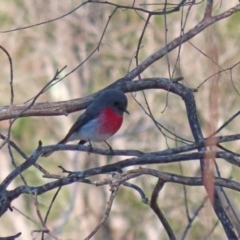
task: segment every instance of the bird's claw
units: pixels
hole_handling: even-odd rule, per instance
[[[109,156],[111,160],[114,154],[114,152],[111,146],[109,146],[109,150],[110,154]]]
[[[89,146],[88,153],[88,155],[90,155],[93,148],[91,147],[93,146]]]
[[[92,150],[93,150],[92,144],[91,143],[89,139],[89,146],[88,155],[90,155]]]

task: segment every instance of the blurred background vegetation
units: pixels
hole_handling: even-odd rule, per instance
[[[23,103],[36,95],[44,85],[52,79],[57,69],[67,66],[63,74],[67,73],[86,59],[97,46],[107,21],[114,8],[105,4],[87,4],[64,18],[36,27],[1,34],[0,44],[9,51],[13,61],[14,79],[14,104]],[[183,45],[180,54],[180,64],[177,64],[174,77],[184,76],[183,84],[191,88],[199,88],[195,95],[199,117],[205,138],[210,134],[209,125],[210,119],[209,98],[213,77],[199,87],[201,83],[218,71],[217,77],[218,109],[217,122],[219,126],[239,110],[240,70],[238,65],[230,71],[222,71],[239,62],[240,49],[239,40],[240,24],[239,26],[240,12],[211,26]],[[102,40],[99,50],[78,69],[41,96],[37,102],[53,102],[78,98],[94,93],[126,75],[128,71],[136,67],[134,56],[147,15],[130,10],[118,9],[112,18]],[[82,239],[92,230],[102,217],[109,195],[109,187],[97,187],[77,183],[62,188],[51,212],[47,225],[50,230],[61,239]],[[150,239],[167,239],[167,235],[153,212],[141,202],[139,195],[130,189],[121,186],[108,221],[93,239]],[[127,94],[131,116],[126,116],[122,128],[109,142],[114,149],[135,149],[148,152],[162,150],[182,144],[165,138],[151,120],[134,100],[131,94]],[[16,0],[0,2],[0,31],[4,31],[43,22],[63,15],[80,5],[82,1],[72,0],[46,1]],[[36,148],[40,139],[44,145],[57,143],[66,133],[80,113],[75,113],[68,116],[20,118],[12,127],[11,139],[29,156]],[[161,90],[147,90],[145,94],[155,118],[167,128],[183,138],[193,140],[186,115],[184,103],[178,97]],[[175,38],[179,36],[181,31],[181,19],[188,15],[188,7],[166,16],[166,23],[163,16],[153,16],[144,35],[139,57],[140,62]],[[116,157],[109,159],[104,156],[72,152],[56,152],[48,159],[39,159],[38,163],[51,173],[62,174],[57,166],[61,165],[70,170],[81,170],[118,161],[124,158]],[[159,197],[159,204],[177,236],[180,239],[187,224],[183,186],[176,184],[166,184]],[[0,219],[2,237],[21,231],[23,235],[18,239],[31,239],[31,231],[39,227],[14,209],[13,213],[9,211]],[[204,239],[217,223],[217,219],[209,203],[206,203],[193,224],[186,239]],[[176,49],[152,65],[143,73],[141,77],[168,77],[175,67],[179,49]],[[4,53],[0,52],[1,71],[0,98],[1,106],[10,105],[9,63]],[[183,163],[150,166],[164,171],[181,174],[181,167],[184,175],[195,176],[199,174],[199,164],[196,160]],[[203,187],[187,187],[187,198],[191,216],[204,200],[206,193]],[[21,196],[11,204],[39,223],[33,200],[30,196]],[[193,6],[189,13],[184,31],[188,31],[202,19],[205,6],[204,2]],[[0,178],[2,181],[13,169],[6,145],[0,152],[1,167]],[[35,168],[31,168],[23,174],[29,185],[37,186],[50,181],[43,178]],[[235,167],[221,160],[219,166],[223,177],[239,181],[240,177]],[[156,182],[155,178],[144,176],[131,181],[142,187],[149,198]],[[214,5],[214,14],[225,11],[239,2],[215,0]],[[45,215],[55,191],[39,196],[41,214]],[[163,9],[163,5],[146,5],[152,3],[162,3],[166,1],[137,0],[135,5],[142,4],[149,10]],[[239,133],[238,120],[235,120],[221,132],[221,135]],[[222,228],[219,223],[209,239],[226,239]],[[238,203],[239,193],[229,190],[227,192],[234,207]],[[6,136],[10,121],[1,121],[0,126],[1,133]],[[233,151],[239,152],[239,142],[224,144]],[[138,92],[133,96],[146,108],[142,93]],[[23,163],[23,159],[14,151],[17,164]],[[129,1],[114,1],[123,5],[129,5]],[[9,189],[23,183],[19,179]],[[95,146],[106,148],[103,143]],[[166,40],[165,35],[166,24],[168,30]],[[51,239],[46,234],[45,239]],[[175,0],[170,3],[180,2]],[[39,234],[36,239],[41,239]]]

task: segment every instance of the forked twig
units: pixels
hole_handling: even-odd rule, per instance
[[[107,204],[107,207],[103,217],[102,218],[99,223],[95,228],[84,240],[88,240],[92,238],[101,227],[109,216],[113,203],[114,200],[116,196],[117,192],[119,188],[119,184],[120,184],[116,178],[115,180],[116,174],[113,179],[114,182],[111,185],[111,189],[110,187],[111,194],[109,200]]]
[[[157,199],[159,194],[159,192],[163,187],[165,183],[162,179],[159,178],[157,183],[154,188],[151,199],[150,204],[150,206],[157,216],[165,229],[169,237],[169,239],[174,240],[176,240],[176,238],[172,229],[170,225],[162,212],[159,207],[157,203]]]

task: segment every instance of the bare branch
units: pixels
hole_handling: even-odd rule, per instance
[[[151,199],[150,206],[157,216],[165,229],[169,237],[169,239],[173,240],[177,239],[176,238],[172,229],[164,215],[160,209],[157,203],[157,199],[159,194],[159,192],[163,187],[165,182],[160,179],[158,179],[158,181],[153,190]]]
[[[0,46],[0,47],[7,56],[9,61],[10,69],[10,96],[11,94],[10,104],[13,105],[14,98],[14,94],[13,81],[13,68],[12,59],[10,55],[6,49],[4,47]]]
[[[118,175],[115,175],[112,180],[111,187],[110,189],[111,193],[109,200],[107,204],[107,207],[105,212],[104,215],[99,223],[96,227],[85,239],[86,240],[88,240],[92,238],[101,227],[109,216],[113,203],[113,202],[115,198],[119,188],[119,184]]]
[[[149,200],[146,196],[144,192],[141,188],[134,184],[132,184],[128,182],[124,182],[121,184],[127,187],[131,188],[135,190],[140,194],[142,202],[148,205],[149,205],[150,201]]]
[[[38,187],[32,187],[23,185],[18,187],[13,190],[7,192],[7,197],[9,201],[12,201],[22,194],[31,194],[35,193],[39,195],[59,187],[62,186],[68,185],[74,182],[79,182],[79,180],[83,180],[87,177],[93,176],[104,173],[111,173],[116,169],[108,169],[108,172],[105,168],[109,166],[102,166],[104,167],[95,168],[83,171],[57,180]],[[189,177],[173,174],[162,172],[153,169],[145,168],[141,168],[136,170],[130,170],[124,173],[118,174],[119,178],[121,175],[121,183],[133,178],[143,175],[150,175],[161,179],[165,182],[170,182],[188,185],[191,186],[203,186],[202,178],[198,177]],[[229,179],[215,177],[214,185],[224,187],[238,191],[240,191],[240,183]],[[96,185],[104,185],[108,184],[112,181],[112,177],[101,181],[101,182]]]
[[[69,12],[59,17],[49,20],[35,24],[24,27],[21,27],[9,30],[4,31],[0,31],[0,33],[5,33],[12,32],[16,31],[23,30],[35,27],[46,24],[59,20],[71,14],[83,6],[90,1],[87,1],[83,3]]]
[[[151,55],[141,63],[138,67],[134,69],[125,76],[124,78],[128,80],[128,81],[132,80],[139,75],[149,66],[158,60],[177,47],[181,44],[189,40],[211,25],[222,19],[226,18],[239,11],[240,11],[240,4],[238,4],[238,5],[224,12],[209,19],[209,17],[205,22],[205,18],[193,28],[181,36],[175,39],[169,43],[163,48]]]
[[[6,237],[0,237],[0,240],[14,240],[20,236],[21,234],[21,232],[20,232],[15,235],[10,236]]]
[[[0,121],[3,120],[19,117],[36,116],[48,116],[67,115],[72,112],[82,110],[87,107],[90,103],[101,91],[89,96],[82,99],[78,99],[67,101],[52,103],[37,103],[33,105],[28,103],[19,105],[7,106],[0,108]],[[121,90],[125,92],[131,92],[144,90],[149,89],[161,89],[166,90],[172,93],[174,93],[182,97],[192,90],[178,83],[173,83],[172,81],[165,78],[148,78],[139,81],[127,82],[123,79],[117,81],[106,88],[107,89],[112,88],[116,88]]]
[[[213,0],[207,0],[207,3],[204,16],[204,19],[207,20],[210,18],[211,18],[213,5]]]
[[[186,228],[183,233],[183,235],[181,239],[184,240],[187,234],[187,233],[191,227],[192,225],[192,224],[198,215],[200,211],[201,211],[204,206],[205,202],[206,202],[207,198],[205,198],[200,206],[198,207],[193,215],[194,216],[188,219],[188,224]]]
[[[92,3],[103,4],[114,6],[121,9],[128,9],[136,11],[138,11],[146,13],[153,15],[164,15],[169,14],[174,12],[179,11],[180,7],[181,7],[185,4],[186,0],[182,0],[176,7],[171,9],[172,10],[165,10],[165,9],[162,11],[149,11],[144,8],[138,8],[133,6],[122,5],[106,1],[101,1],[91,0]]]

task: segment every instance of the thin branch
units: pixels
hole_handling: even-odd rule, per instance
[[[59,240],[56,236],[55,237],[47,227],[45,221],[43,219],[42,215],[40,211],[39,205],[36,193],[35,195],[34,204],[35,204],[36,212],[41,224],[42,228],[41,230],[34,230],[33,229],[32,234],[35,232],[39,232],[46,233],[54,239],[57,240]]]
[[[28,160],[28,156],[12,141],[10,139],[9,143],[13,149],[17,151],[23,159]],[[48,175],[49,174],[48,171],[47,171],[42,167],[38,164],[36,163],[32,164],[40,171],[45,175]],[[0,138],[4,140],[5,142],[6,138],[6,137],[0,133]]]
[[[13,68],[12,59],[10,55],[6,49],[2,46],[0,44],[0,47],[7,56],[9,61],[10,69],[10,96],[11,94],[10,104],[13,105],[14,98],[14,94],[13,81]]]
[[[46,88],[44,92],[46,91],[70,75],[82,66],[94,55],[94,53],[100,50],[100,46],[102,42],[104,36],[108,26],[110,22],[110,21],[116,12],[118,8],[116,7],[113,11],[111,15],[108,17],[108,21],[107,21],[101,36],[99,41],[96,47],[83,61],[70,71],[62,77],[57,81],[52,84],[47,88]]]
[[[14,209],[15,210],[27,219],[36,225],[39,225],[37,222],[27,215],[21,211],[17,208],[13,206],[12,205],[12,209]]]
[[[90,1],[93,3],[102,4],[115,6],[116,7],[120,9],[127,9],[131,10],[138,11],[146,13],[153,15],[164,15],[179,11],[180,8],[184,5],[187,0],[182,0],[176,7],[171,9],[172,10],[155,11],[149,11],[145,9],[147,8],[141,8],[130,6],[125,5],[121,5],[106,1],[92,0]]]
[[[167,143],[167,139],[175,140],[175,141],[183,143],[190,142],[190,141],[179,136],[169,130],[157,121],[153,115],[151,109],[149,105],[144,91],[142,91],[147,108],[148,112],[147,112],[143,106],[131,92],[131,94],[134,100],[140,107],[144,112],[153,122],[157,129],[161,132]],[[164,130],[174,136],[175,138],[172,137],[166,134],[163,130]]]
[[[189,222],[191,218],[190,217],[188,205],[187,194],[187,190],[185,185],[183,185],[183,189],[184,197],[185,206],[186,214],[188,221]],[[181,175],[183,175],[183,171],[181,162],[179,162],[180,171]]]
[[[44,220],[44,225],[46,225],[48,217],[52,208],[53,204],[55,201],[62,187],[60,186],[57,190],[53,197],[51,202],[49,206],[46,214]],[[44,232],[42,232],[42,240],[44,240]]]
[[[204,19],[209,20],[207,19],[211,18],[212,14],[213,2],[213,0],[207,0],[207,3],[204,15]]]
[[[209,240],[209,238],[216,228],[218,226],[219,222],[218,220],[214,225],[210,232],[209,232],[205,238],[202,239],[204,240]]]
[[[184,23],[183,22],[183,15],[182,17],[184,9],[185,8],[182,8],[181,23],[181,29],[180,36],[182,36],[184,34],[185,30],[184,30],[186,26],[189,15],[192,8],[195,4],[194,0],[191,4],[191,2],[189,2],[189,6],[187,12]],[[182,46],[182,42],[181,42],[178,48],[178,53],[175,65],[171,75],[172,79],[174,76],[174,74],[177,67],[177,64],[179,64],[179,68],[180,72],[181,75],[180,60],[181,62],[180,55]]]
[[[205,198],[199,207],[198,207],[193,215],[194,216],[188,219],[188,224],[183,233],[181,240],[184,240],[188,232],[192,225],[192,224],[198,215],[201,210],[204,206],[205,202],[206,202],[207,198]]]
[[[90,153],[103,155],[108,156],[134,156],[138,157],[149,156],[170,156],[170,155],[182,153],[198,149],[204,147],[214,146],[219,143],[229,142],[234,141],[240,140],[240,134],[236,134],[232,135],[215,137],[210,139],[205,140],[201,142],[174,148],[167,149],[162,151],[152,152],[147,153],[136,150],[118,150],[114,149],[111,151],[103,149],[95,148],[90,149],[86,146],[80,145],[73,145],[69,144],[67,145],[63,144],[51,145],[43,147],[42,148],[42,152],[44,153],[48,151],[65,151],[63,150],[72,151],[80,151]],[[228,151],[228,152],[232,154],[227,155],[221,154],[224,152],[219,152],[220,155],[217,155],[218,158],[230,158],[232,157],[236,159],[235,160],[237,164],[239,158],[236,158],[239,155]],[[195,159],[195,156],[203,156],[201,155],[192,155]]]
[[[115,198],[119,188],[119,184],[118,181],[115,181],[115,176],[113,180],[114,181],[111,185],[111,190],[110,188],[111,194],[109,200],[107,204],[107,207],[105,211],[104,215],[99,223],[95,228],[85,239],[86,240],[88,240],[92,238],[101,227],[109,216],[113,203],[113,202]]]
[[[215,61],[200,49],[194,45],[194,44],[189,41],[188,42],[188,43],[203,55],[207,58],[213,63],[217,66],[222,70],[225,72],[225,70]]]
[[[0,237],[0,240],[14,240],[20,236],[21,234],[21,232],[20,232],[16,234],[11,236],[5,237]]]
[[[157,216],[162,224],[168,235],[170,240],[175,240],[176,238],[172,229],[164,215],[160,209],[157,203],[157,199],[159,194],[159,192],[163,187],[165,183],[160,179],[158,179],[158,181],[155,186],[153,191],[150,203],[150,206]]]
[[[35,164],[37,160],[41,155],[41,145],[40,143],[37,149],[33,154],[33,155],[29,157],[27,161],[26,161],[16,168],[4,179],[0,185],[0,188],[2,188],[6,189],[8,186],[12,181],[14,179],[18,176],[24,171],[34,164]]]
[[[150,202],[148,198],[146,196],[144,192],[141,188],[134,184],[127,182],[123,182],[122,185],[127,186],[125,187],[131,188],[135,190],[140,194],[142,202],[148,205],[150,204]]]
[[[140,65],[139,64],[139,58],[138,60],[139,53],[141,46],[142,41],[146,30],[149,23],[150,19],[152,15],[150,14],[148,14],[148,16],[142,31],[140,38],[139,38],[136,52],[135,56],[136,62],[136,66]],[[142,76],[138,75],[138,78],[141,79],[141,77]]]
[[[46,24],[56,21],[65,17],[72,14],[74,12],[83,6],[90,1],[86,1],[69,12],[59,17],[49,20],[35,24],[24,27],[21,27],[9,30],[4,31],[0,31],[0,33],[5,33],[12,32],[16,31],[23,30],[35,27]]]
[[[236,113],[229,119],[223,124],[222,125],[222,126],[217,129],[214,133],[210,134],[211,135],[207,138],[210,138],[217,134],[218,133],[223,129],[237,117],[240,113],[240,111],[239,111]]]
[[[11,135],[11,131],[12,127],[15,122],[20,116],[34,105],[38,98],[42,93],[45,89],[45,88],[49,86],[49,84],[50,84],[58,79],[58,75],[66,68],[66,66],[59,71],[57,70],[54,77],[53,78],[46,86],[44,86],[34,98],[30,104],[24,108],[15,116],[13,120],[11,120],[9,126],[7,136],[5,140],[8,144],[8,148],[10,157],[15,168],[15,170],[18,169],[18,168],[15,162],[11,147],[10,141]],[[18,176],[19,174],[23,182],[27,185],[27,183],[23,176],[21,172],[18,172]],[[5,181],[6,186],[9,186],[7,185],[11,182],[7,183]],[[1,186],[3,187],[4,185],[2,182]],[[35,163],[36,162],[32,163],[35,164]]]
[[[145,69],[161,58],[166,55],[166,53],[171,51],[179,46],[180,44],[185,42],[189,40],[211,25],[217,22],[218,21],[228,17],[237,12],[240,11],[240,4],[239,4],[234,7],[220,14],[210,18],[205,21],[204,19],[200,22],[194,27],[183,35],[176,38],[165,46],[165,47],[159,50],[153,54],[151,55],[141,63],[138,67],[134,69],[125,76],[124,78],[129,81],[133,79],[143,72]]]
[[[107,166],[102,166],[104,167],[99,167],[83,171],[57,180],[43,185],[38,187],[32,187],[23,185],[16,188],[14,190],[8,191],[8,200],[12,201],[22,194],[31,194],[36,193],[34,194],[40,195],[44,193],[59,187],[62,186],[68,185],[74,182],[78,182],[83,180],[84,178],[101,174],[110,173],[116,170]],[[184,184],[190,186],[203,186],[202,177],[189,177],[157,171],[157,170],[146,168],[141,168],[134,170],[130,170],[121,174],[118,174],[119,178],[121,177],[120,183],[124,182],[142,175],[148,175],[156,177],[161,179],[165,182],[171,182],[180,184]],[[221,178],[216,177],[214,183],[215,185],[235,190],[240,192],[240,183],[229,179]],[[103,185],[108,185],[112,181],[112,177],[107,179],[106,179],[97,184],[98,186]],[[1,211],[1,205],[0,208]]]
[[[177,155],[179,154],[171,155],[162,155],[158,156],[158,154],[154,155],[153,153],[145,154],[140,154],[142,157],[129,159],[105,166],[105,169],[111,169],[111,171],[117,171],[122,168],[134,165],[138,165],[160,163],[170,163],[181,161],[193,160],[198,158],[202,158],[206,157],[204,152],[202,153],[195,153],[185,154]],[[20,174],[34,164],[35,164],[40,155],[47,152],[54,150],[79,150],[89,152],[89,148],[85,146],[79,145],[66,145],[62,144],[46,147],[42,147],[40,143],[38,148],[27,161],[22,164],[18,167],[6,177],[0,185],[0,187],[6,188],[11,182],[14,179]],[[240,167],[240,159],[236,156],[230,153],[222,152],[215,152],[217,158],[222,158],[231,163],[235,165]],[[97,149],[93,149],[90,151],[98,154],[109,155],[116,155],[117,152],[122,154],[127,151],[118,151],[112,152],[108,150]],[[141,152],[135,151],[136,154]],[[132,154],[132,150],[128,153]],[[208,144],[211,144],[210,140]],[[99,172],[100,174],[105,172]]]
[[[231,72],[233,68],[234,68],[240,64],[240,62],[237,62],[237,63],[233,65],[233,66],[219,71],[213,74],[202,82],[197,88],[198,89],[210,79],[217,75],[218,75],[223,72],[230,71]]]

